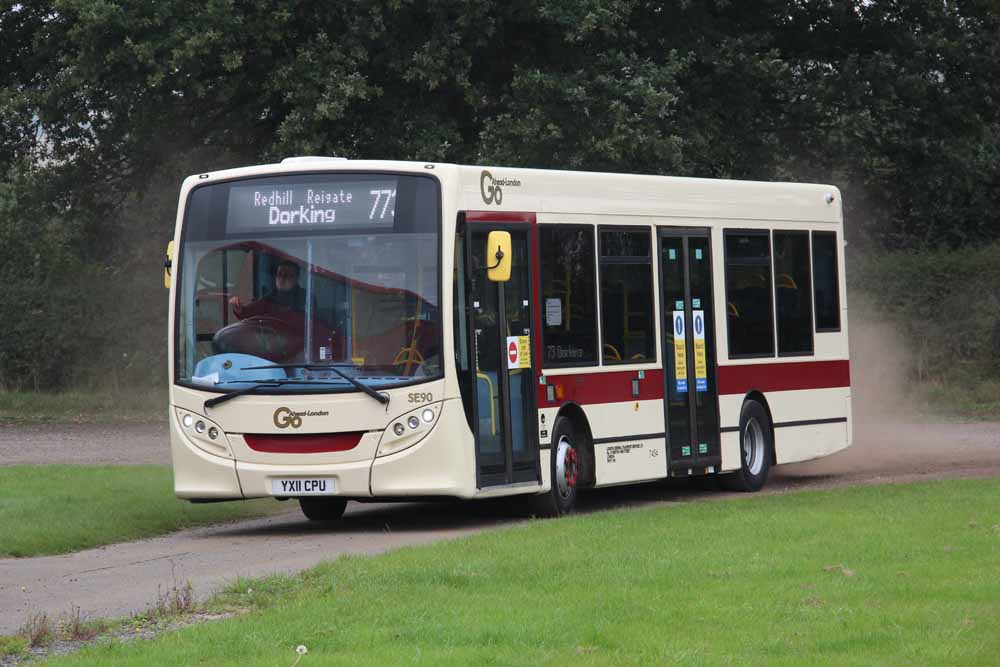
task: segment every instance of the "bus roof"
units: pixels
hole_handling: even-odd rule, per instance
[[[286,160],[281,163],[238,168],[189,177],[185,182],[185,190],[201,183],[274,174],[333,171],[390,171],[433,174],[444,182],[456,181],[458,200],[455,204],[459,210],[537,213],[541,214],[610,215],[673,218],[796,221],[840,223],[842,219],[841,193],[834,185],[749,181],[610,173],[375,160],[354,160],[308,156]]]

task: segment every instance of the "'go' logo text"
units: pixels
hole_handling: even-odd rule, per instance
[[[521,187],[521,181],[515,178],[494,178],[492,174],[486,170],[481,171],[480,184],[481,194],[483,201],[487,204],[494,204],[501,205],[503,198],[503,192],[501,186],[508,187]]]
[[[301,427],[303,421],[301,416],[297,415],[290,409],[286,407],[281,407],[274,411],[273,422],[277,428],[286,428],[290,426],[293,428],[297,428]]]

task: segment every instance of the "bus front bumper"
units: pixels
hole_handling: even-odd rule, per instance
[[[272,497],[282,498],[308,495],[301,490],[315,488],[325,482],[323,494],[350,498],[442,496],[464,498],[476,497],[474,452],[467,442],[472,438],[459,435],[467,428],[460,400],[444,400],[439,420],[426,436],[413,445],[395,453],[351,462],[299,464],[249,462],[236,459],[231,448],[217,455],[207,452],[185,436],[176,424],[172,424],[171,437],[176,497],[192,500],[231,500]],[[171,419],[176,421],[176,412],[171,410]]]

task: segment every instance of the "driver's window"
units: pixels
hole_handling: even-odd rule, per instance
[[[255,264],[252,251],[237,248],[210,252],[198,263],[196,277],[195,310],[195,327],[197,347],[197,358],[201,359],[214,354],[211,343],[215,333],[235,320],[229,304],[230,297],[237,296],[244,300],[252,300],[255,296],[253,268]]]

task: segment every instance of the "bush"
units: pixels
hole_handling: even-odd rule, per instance
[[[849,257],[848,282],[852,290],[863,294],[870,303],[900,330],[913,348],[912,376],[923,382],[950,384],[956,382],[985,381],[1000,374],[1000,241],[989,245],[948,250],[875,252]]]

